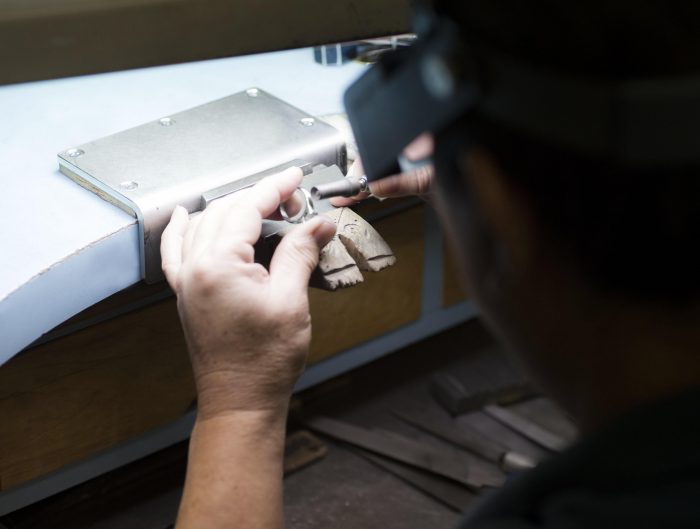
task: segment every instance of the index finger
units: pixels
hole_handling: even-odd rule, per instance
[[[301,183],[303,176],[302,170],[296,167],[292,167],[272,176],[266,177],[253,186],[241,192],[231,196],[232,203],[241,204],[252,207],[258,210],[262,218],[266,218],[275,212],[279,207],[281,203],[289,199]]]
[[[182,261],[183,239],[189,223],[189,217],[186,209],[181,206],[177,206],[172,213],[171,220],[163,232],[161,240],[161,247],[162,269],[170,286],[175,289],[177,282],[177,277]]]
[[[261,228],[261,218],[266,218],[277,209],[282,201],[287,200],[299,185],[303,176],[302,172],[299,168],[293,167],[263,179],[253,186],[219,199],[212,203],[202,214],[202,219],[197,228],[196,237],[197,247],[201,249],[208,248],[219,236],[223,235],[225,240],[236,239],[253,245],[259,237]],[[232,223],[229,218],[233,215],[240,219],[238,224]],[[236,209],[236,213],[231,212]]]
[[[295,167],[263,179],[252,187],[231,196],[228,204],[224,204],[217,212],[216,224],[218,228],[209,242],[221,249],[225,247],[237,247],[239,254],[248,256],[251,252],[245,247],[256,243],[260,236],[262,228],[261,220],[276,212],[282,202],[288,200],[298,187],[303,177],[301,169]]]

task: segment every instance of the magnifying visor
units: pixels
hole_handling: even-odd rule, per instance
[[[429,9],[424,7],[416,11],[414,25],[418,37],[414,46],[385,54],[380,61],[346,91],[345,104],[368,182],[399,172],[398,159],[406,146],[425,131],[438,135],[457,120],[474,113],[535,139],[568,149],[575,153],[618,163],[627,166],[672,166],[700,163],[700,75],[675,76],[635,79],[619,81],[553,71],[469,41],[469,37],[449,11],[451,2],[437,2]]]

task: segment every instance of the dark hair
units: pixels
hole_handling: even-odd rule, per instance
[[[506,174],[531,200],[539,218],[585,275],[606,290],[643,300],[676,304],[690,304],[700,300],[700,228],[700,164],[680,167],[629,168],[604,160],[585,157],[558,146],[535,140],[490,120],[479,127],[479,139],[496,158]],[[588,0],[582,1],[548,0],[525,2],[521,0],[469,0],[452,4],[469,40],[494,48],[525,61],[555,70],[618,79],[700,73],[700,2],[664,0]]]

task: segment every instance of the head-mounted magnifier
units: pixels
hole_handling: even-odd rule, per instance
[[[372,181],[399,171],[397,159],[411,141],[424,132],[438,134],[452,123],[470,113],[476,113],[528,136],[567,148],[577,153],[630,166],[672,166],[700,161],[700,76],[669,77],[615,81],[564,74],[533,66],[496,51],[469,45],[458,24],[448,13],[424,8],[417,12],[415,23],[418,40],[410,49],[389,53],[346,91],[345,104],[368,180]]]

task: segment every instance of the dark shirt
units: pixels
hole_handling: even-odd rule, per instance
[[[539,467],[514,478],[488,498],[461,525],[462,529],[677,529],[700,529],[700,387],[673,398],[642,407],[626,415],[598,433],[582,440],[569,449],[543,463]]]

